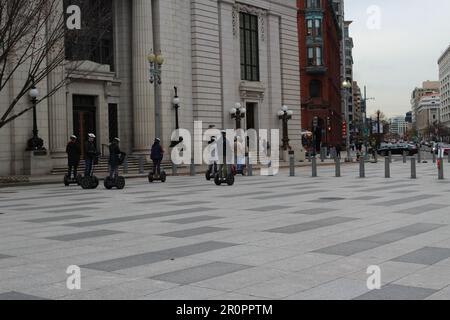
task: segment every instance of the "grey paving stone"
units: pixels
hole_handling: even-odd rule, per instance
[[[317,215],[325,213],[330,213],[336,211],[336,209],[326,208],[315,208],[313,209],[307,209],[294,212],[295,214],[308,215]]]
[[[209,227],[201,227],[199,228],[189,229],[170,232],[168,233],[160,234],[160,236],[172,237],[177,238],[185,238],[194,236],[201,235],[222,231],[229,230],[225,228]]]
[[[373,205],[377,206],[390,207],[392,206],[405,204],[413,202],[417,202],[423,200],[428,200],[437,197],[437,195],[431,195],[421,194],[423,195],[418,195],[410,197],[406,197],[398,199],[380,202],[372,204]]]
[[[380,199],[382,197],[376,196],[363,196],[359,197],[353,198],[350,200],[363,201],[367,201]]]
[[[0,296],[0,301],[5,300],[16,300],[20,301],[31,300],[50,300],[48,299],[47,299],[35,296],[24,294],[19,292],[11,291],[12,292],[1,293]]]
[[[419,264],[428,265],[433,265],[450,257],[450,249],[448,248],[425,247],[416,251],[407,254],[396,258],[391,261]]]
[[[185,218],[172,220],[164,221],[165,223],[182,224],[190,224],[199,222],[210,221],[214,220],[223,219],[223,217],[211,216],[203,215],[205,216],[198,216]]]
[[[185,285],[194,283],[218,277],[224,275],[243,270],[250,268],[250,266],[221,262],[215,262],[209,264],[203,265],[182,270],[159,275],[151,278],[151,279],[180,284]]]
[[[412,287],[391,284],[384,287],[380,290],[374,290],[360,296],[354,300],[423,300],[437,292],[437,291],[432,289]]]
[[[60,241],[72,241],[86,239],[92,238],[96,238],[124,233],[119,231],[105,230],[99,230],[95,231],[92,231],[79,233],[63,235],[53,237],[49,237],[45,239]]]
[[[293,208],[289,206],[273,205],[271,206],[267,206],[255,208],[247,209],[248,211],[263,212],[277,211],[280,210],[288,209]]]
[[[402,240],[411,236],[409,233],[405,232],[387,231],[389,232],[386,232],[367,237],[360,239],[360,240],[379,243],[382,244],[387,244],[395,242]]]
[[[428,205],[420,206],[415,207],[402,210],[396,211],[396,213],[402,213],[407,214],[416,215],[429,212],[434,211],[445,208],[448,208],[448,206],[443,205],[429,204]]]
[[[0,254],[0,260],[3,259],[14,258],[12,256]]]
[[[74,220],[79,219],[88,218],[91,216],[81,215],[67,215],[63,216],[56,216],[52,217],[44,218],[29,220],[25,220],[25,222],[37,223],[41,223],[56,222],[68,220]]]
[[[357,253],[365,251],[379,247],[381,244],[379,243],[360,240],[354,240],[356,241],[351,241],[328,247],[313,251],[313,252],[318,253],[334,255],[343,256],[351,256]]]
[[[175,206],[179,206],[183,207],[184,206],[198,205],[205,204],[211,204],[211,202],[203,201],[190,201],[188,202],[178,202],[170,203],[167,205]]]
[[[353,218],[335,217],[331,217],[333,218],[328,218],[294,225],[290,225],[283,227],[266,230],[266,232],[277,233],[289,234],[293,234],[302,232],[321,228],[349,222],[352,221],[359,220]]]
[[[202,212],[206,211],[210,211],[213,209],[207,208],[198,207],[196,208],[170,211],[157,213],[129,216],[98,220],[82,222],[78,223],[67,224],[66,226],[79,227],[84,227],[99,226],[103,225],[119,223],[124,222],[128,222],[142,220],[164,217],[174,216],[184,214]]]
[[[98,262],[82,266],[82,268],[111,272],[155,263],[162,261],[167,260],[190,256],[196,254],[222,249],[234,246],[236,244],[221,242],[210,241],[212,242],[207,242],[164,250],[129,256],[121,258],[103,261]]]
[[[406,226],[392,231],[399,232],[405,232],[411,235],[416,235],[432,231],[445,226],[446,225],[438,224],[422,223],[419,223],[407,226]]]
[[[101,208],[95,207],[71,207],[67,208],[63,208],[55,210],[45,210],[46,213],[65,213],[80,212],[85,213],[91,211],[99,210]]]

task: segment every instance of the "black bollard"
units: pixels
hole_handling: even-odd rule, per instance
[[[145,172],[144,166],[145,158],[144,160],[144,155],[140,155],[139,158],[139,174],[144,174]]]
[[[176,164],[172,162],[172,174],[173,176],[177,176],[177,166]]]
[[[317,160],[315,156],[312,159],[312,177],[317,177]]]
[[[420,149],[419,148],[418,155],[418,161],[416,161],[420,164],[422,162],[421,159],[421,153],[422,153]]]
[[[415,157],[412,157],[411,160],[411,179],[417,179],[416,162],[416,161]]]
[[[364,157],[360,157],[360,178],[365,178],[365,162]]]
[[[295,177],[295,156],[293,151],[290,151],[289,153],[289,157],[290,173],[290,177]]]
[[[190,166],[190,176],[194,176],[196,175],[196,171],[195,164],[194,165],[193,160]]]
[[[444,180],[444,161],[442,157],[440,159],[439,157],[438,176],[439,180]]]
[[[390,170],[390,161],[389,157],[386,157],[385,160],[385,178],[389,178],[391,177]]]
[[[339,158],[337,156],[335,159],[335,176],[337,177],[341,177],[341,163]]]

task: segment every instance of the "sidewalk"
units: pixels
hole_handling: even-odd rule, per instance
[[[23,186],[41,185],[48,184],[63,184],[63,176],[59,175],[46,175],[44,176],[8,176],[4,177],[0,176],[0,188]],[[121,171],[121,175],[128,179],[142,178],[146,178],[148,174],[148,171],[143,174],[135,173],[124,174]],[[190,168],[185,166],[177,168],[177,176],[190,176]],[[319,159],[317,159],[317,166],[330,166],[334,165],[334,160],[327,159],[323,162]],[[202,174],[207,171],[207,166],[195,166],[196,175]],[[298,168],[311,166],[311,162],[307,161],[295,163],[297,168]],[[289,168],[289,163],[284,161],[280,163],[280,169],[284,169]],[[262,166],[258,165],[253,167],[254,176]],[[172,176],[173,174],[172,170],[166,168],[167,175]],[[342,164],[350,164],[343,162],[342,160]],[[102,180],[102,176],[98,178]]]

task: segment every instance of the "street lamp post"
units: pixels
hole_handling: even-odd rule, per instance
[[[33,132],[32,130],[33,135],[31,139],[28,141],[26,151],[30,151],[46,153],[46,150],[43,145],[44,145],[44,141],[38,136],[37,117],[36,108],[38,100],[39,92],[35,85],[34,80],[33,78],[32,83],[32,87],[29,92],[29,96],[30,96],[33,107]]]
[[[176,87],[174,87],[175,93],[175,95],[172,101],[174,109],[175,109],[176,122],[175,129],[178,130],[179,128],[179,113],[180,103],[180,99],[178,95],[178,88]],[[172,148],[174,147],[183,141],[183,139],[181,136],[178,141],[176,140],[172,141],[170,147]]]
[[[162,83],[162,66],[165,60],[163,55],[159,52],[158,54],[154,54],[153,49],[147,57],[149,64],[149,80],[151,84],[154,84],[155,88],[155,129],[156,137],[161,137],[160,118],[160,113],[161,105],[160,96],[158,88]]]
[[[241,120],[245,118],[247,110],[239,103],[236,103],[235,107],[231,109],[230,110],[230,114],[232,119],[235,119],[236,123],[236,130],[241,129]]]
[[[346,128],[346,141],[347,157],[346,161],[348,162],[352,162],[352,159],[350,149],[350,122],[348,106],[349,90],[352,86],[352,85],[349,81],[345,80],[342,84],[342,88],[344,89],[345,95],[345,108]]]
[[[283,106],[281,110],[279,111],[278,112],[278,116],[281,121],[282,119],[283,125],[283,145],[282,147],[284,151],[286,151],[290,148],[289,144],[288,129],[288,121],[292,119],[293,114],[293,110],[289,110],[288,106]]]

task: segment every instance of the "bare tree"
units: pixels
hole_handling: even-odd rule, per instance
[[[64,75],[59,82],[53,85],[37,102],[39,104],[54,94],[66,85],[73,73],[79,71],[84,60],[88,60],[91,55],[96,49],[104,34],[111,31],[108,27],[112,18],[111,12],[104,7],[106,0],[75,0],[71,1],[59,0],[0,0],[0,95],[4,92],[18,73],[23,81],[15,91],[13,97],[0,116],[0,129],[9,123],[31,110],[32,106],[17,110],[20,101],[34,85],[46,80],[48,75],[59,68],[64,71]],[[66,27],[67,16],[64,7],[70,3],[78,5],[82,13],[82,22],[81,29],[68,31]],[[67,46],[71,47],[69,60],[67,58]],[[16,80],[13,85],[18,85]],[[25,71],[26,77],[22,76]]]

